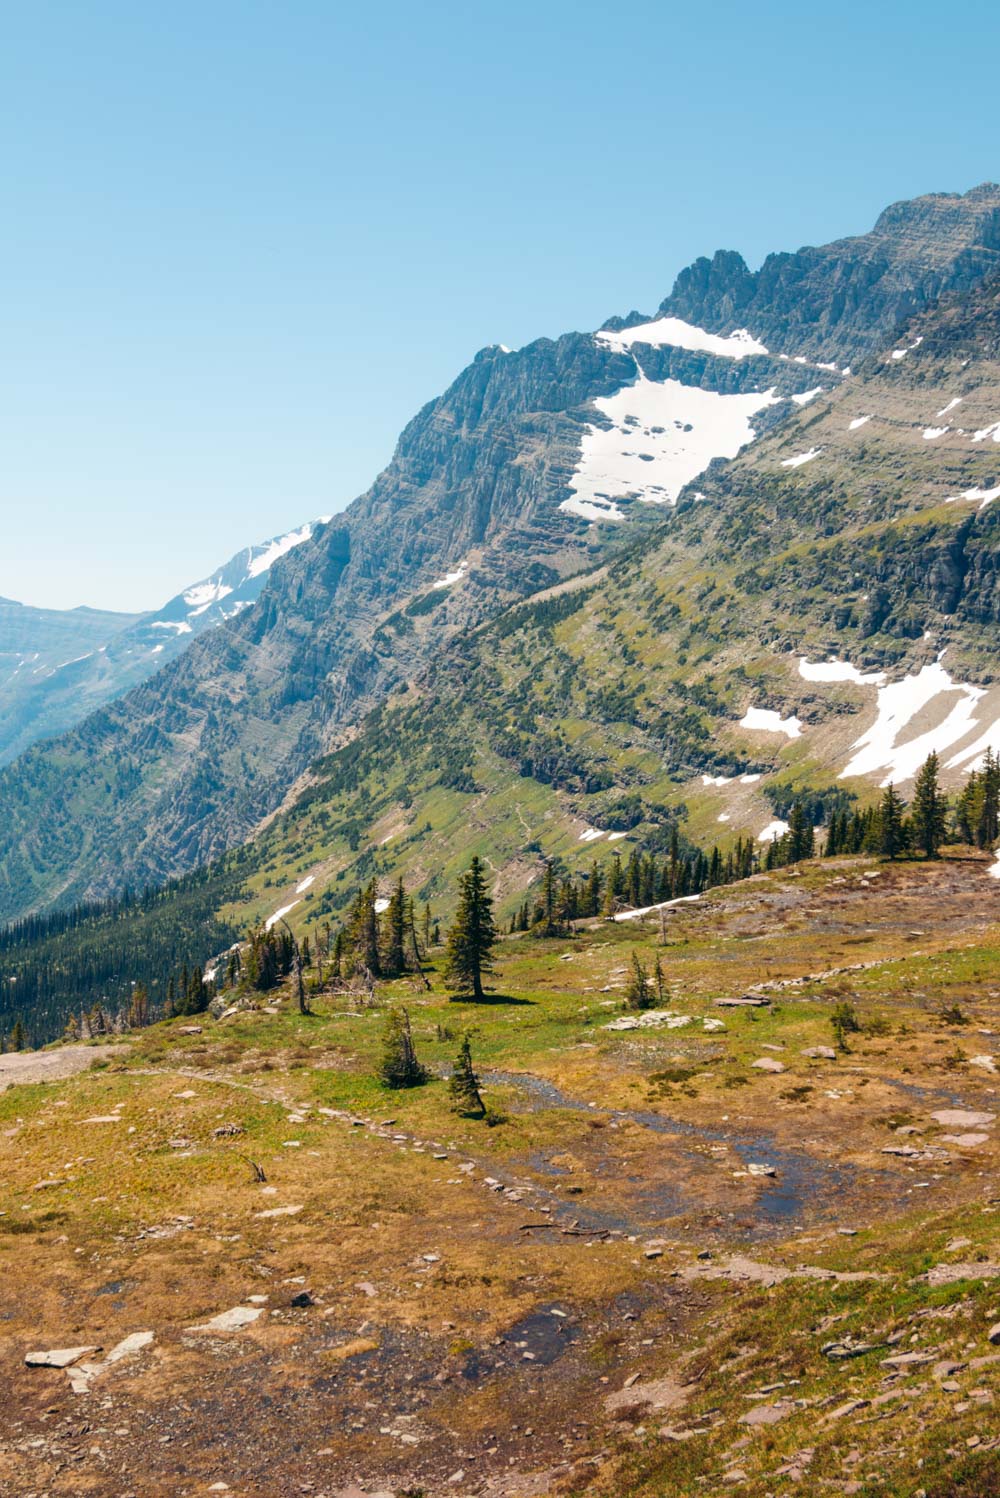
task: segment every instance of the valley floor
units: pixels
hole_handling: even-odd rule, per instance
[[[0,1493],[9,1498],[326,1495],[484,1495],[895,1494],[1000,1494],[1000,1186],[996,1175],[1000,1037],[1000,886],[985,859],[953,857],[934,865],[839,859],[759,876],[634,922],[590,922],[565,938],[504,940],[489,1005],[450,1002],[441,981],[389,984],[384,995],[407,1005],[428,1085],[391,1094],[374,1082],[383,1009],[327,993],[302,1017],[287,998],[223,1020],[175,1020],[93,1054],[96,1066],[72,1076],[0,1073],[0,1297]],[[450,1113],[445,1077],[467,1027],[488,1103],[506,1116],[495,1127]],[[659,952],[667,988],[655,1016],[617,1028],[632,950],[650,966]],[[830,1017],[848,1003],[861,1026],[838,1047]],[[67,1367],[29,1366],[31,1354],[67,1349]]]

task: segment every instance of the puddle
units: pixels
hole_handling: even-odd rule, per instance
[[[696,1124],[649,1111],[598,1108],[567,1096],[551,1081],[526,1073],[493,1072],[484,1077],[485,1082],[510,1086],[528,1095],[531,1101],[530,1111],[561,1108],[618,1120],[628,1120],[659,1135],[675,1139],[685,1165],[708,1168],[702,1152],[682,1148],[684,1138],[712,1143],[724,1143],[743,1167],[755,1161],[774,1165],[777,1175],[762,1179],[753,1200],[740,1215],[752,1219],[750,1234],[774,1232],[805,1216],[807,1208],[842,1203],[845,1194],[863,1178],[855,1168],[818,1159],[806,1152],[783,1146],[768,1132],[755,1132],[752,1137],[737,1130]],[[669,1217],[704,1208],[719,1211],[720,1204],[716,1196],[700,1197],[668,1182],[651,1182],[647,1177],[616,1175],[618,1181],[637,1188],[637,1205],[643,1209],[642,1222],[615,1221],[614,1226],[638,1232]],[[892,1172],[864,1172],[865,1185],[896,1183]],[[596,1166],[594,1175],[607,1175],[615,1166],[614,1160]],[[544,1173],[555,1173],[551,1163],[546,1161]]]
[[[541,1308],[518,1321],[504,1331],[501,1345],[477,1349],[469,1353],[461,1375],[468,1380],[476,1380],[498,1370],[500,1366],[527,1362],[547,1368],[568,1352],[579,1337],[579,1330],[567,1317],[554,1315],[553,1310],[561,1311],[562,1307],[553,1305]]]

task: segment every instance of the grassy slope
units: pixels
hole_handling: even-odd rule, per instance
[[[692,1018],[679,1031],[610,1032],[631,950],[653,960],[657,928],[598,924],[561,941],[504,941],[494,987],[527,1002],[474,1007],[403,983],[383,991],[410,1006],[419,1053],[436,1074],[448,1068],[462,1027],[472,1026],[474,1054],[509,1122],[494,1129],[450,1114],[444,1082],[389,1096],[373,1081],[381,1014],[334,995],[316,998],[314,1018],[297,1017],[289,1001],[190,1032],[183,1021],[153,1027],[96,1071],[50,1086],[21,1086],[0,1096],[5,1155],[0,1177],[0,1488],[116,1494],[120,1459],[139,1498],[225,1481],[248,1498],[264,1498],[276,1481],[419,1490],[468,1492],[506,1471],[510,1495],[539,1492],[531,1473],[545,1470],[553,1492],[684,1496],[729,1486],[742,1493],[840,1491],[985,1495],[997,1480],[987,1328],[997,1319],[997,1285],[971,1269],[947,1286],[920,1279],[932,1265],[996,1260],[995,1129],[978,1148],[948,1146],[931,1112],[949,1104],[996,1111],[995,1079],[968,1061],[994,1044],[1000,927],[983,861],[898,867],[849,860],[753,880],[672,912],[664,958],[672,1008]],[[102,1377],[91,1396],[69,1396],[65,1374],[21,1368],[28,1347],[104,1343],[145,1328],[156,1331],[155,1351]],[[207,1339],[186,1329],[254,1294],[268,1296],[262,1321],[242,1336]],[[850,1000],[868,1027],[836,1061],[811,1060],[803,1050],[831,1042],[831,1006]],[[792,978],[767,1011],[724,1012],[725,1032],[704,1032],[716,998]],[[846,1336],[888,1346],[836,1363],[821,1348]],[[733,1254],[767,1266],[771,1286],[734,1277]],[[740,1417],[757,1403],[779,1406],[778,1423],[749,1428]],[[779,1278],[802,1265],[878,1279]],[[774,1183],[746,1176],[747,1159],[778,1164]],[[676,1384],[689,1390],[676,1407],[649,1406]],[[517,1083],[518,1073],[561,1090],[538,1097]],[[905,1351],[928,1358],[894,1371],[883,1359]],[[100,1408],[101,1424],[81,1441],[78,1422]],[[779,1056],[785,1072],[768,1076],[751,1063]],[[900,1143],[928,1153],[911,1159],[881,1153]],[[304,1286],[316,1302],[302,1311],[289,1303]],[[263,1165],[268,1187],[252,1183],[248,1159]],[[955,1027],[941,1018],[955,1004],[969,1023]],[[553,1345],[551,1306],[566,1312]],[[603,1407],[637,1375],[616,1411]]]

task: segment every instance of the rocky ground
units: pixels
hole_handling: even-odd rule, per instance
[[[385,1093],[373,1080],[382,1013],[335,994],[317,996],[312,1017],[300,1017],[284,996],[253,1013],[160,1025],[116,1047],[55,1050],[56,1072],[10,1072],[0,1105],[0,1492],[12,1498],[323,1495],[464,1495],[773,1493],[986,1494],[1000,1491],[995,1385],[1000,1362],[1000,1190],[996,1176],[1000,1040],[999,883],[975,857],[928,865],[837,860],[749,880],[668,912],[662,946],[659,920],[590,924],[559,940],[505,940],[494,987],[506,1000],[477,1008],[449,1001],[435,973],[431,992],[395,984],[434,1080],[406,1094]],[[466,1026],[488,1100],[506,1119],[494,1127],[450,1113],[443,1078]],[[621,1010],[631,951],[664,962],[665,996],[640,1025]],[[836,1003],[850,1003],[860,1027],[838,1045],[830,1020]]]

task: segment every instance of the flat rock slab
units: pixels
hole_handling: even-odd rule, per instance
[[[666,1377],[661,1379],[635,1383],[608,1396],[605,1402],[606,1409],[613,1414],[631,1410],[650,1408],[654,1410],[669,1410],[679,1408],[696,1392],[694,1385],[686,1386],[671,1378]]]
[[[954,1283],[963,1280],[982,1280],[1000,1277],[1000,1263],[990,1262],[964,1262],[966,1263],[937,1264],[922,1277],[927,1283],[934,1286]]]
[[[959,1109],[946,1109],[933,1112],[930,1116],[938,1123],[947,1127],[961,1129],[973,1129],[985,1127],[994,1124],[996,1116],[994,1113]]]
[[[780,1400],[772,1404],[758,1404],[743,1414],[739,1416],[739,1423],[754,1427],[775,1424],[795,1411],[796,1406],[792,1400]]]
[[[11,1085],[52,1081],[71,1076],[88,1069],[94,1062],[105,1058],[120,1048],[112,1045],[69,1045],[42,1052],[13,1052],[0,1055],[0,1092]]]
[[[783,1073],[786,1069],[784,1064],[770,1057],[763,1057],[751,1063],[752,1068],[771,1073]]]
[[[100,1350],[99,1346],[89,1345],[76,1347],[33,1352],[25,1355],[25,1364],[30,1367],[66,1368],[90,1354]]]
[[[261,1307],[239,1306],[228,1311],[220,1313],[207,1322],[190,1328],[191,1332],[222,1332],[239,1330],[257,1320],[264,1313]]]
[[[286,1216],[292,1216],[297,1214],[303,1210],[303,1205],[290,1205],[271,1208],[255,1214],[258,1219],[271,1219]]]
[[[768,1006],[771,1001],[763,996],[747,995],[742,997],[719,998],[714,1001],[716,1006],[727,1008],[760,1007]]]
[[[950,1144],[964,1148],[974,1148],[988,1142],[990,1136],[984,1133],[976,1133],[972,1132],[955,1135],[940,1135],[940,1142]]]
[[[837,1051],[831,1047],[821,1046],[815,1046],[803,1050],[802,1054],[809,1058],[816,1059],[837,1060]]]

